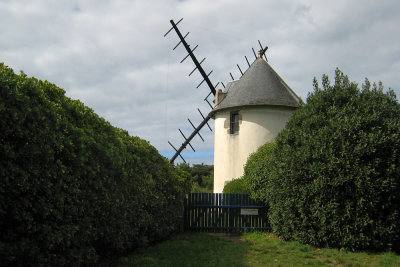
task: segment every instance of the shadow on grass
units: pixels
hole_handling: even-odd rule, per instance
[[[120,259],[119,266],[201,266],[246,266],[246,262],[247,246],[243,246],[246,241],[240,241],[240,235],[218,234],[210,234],[184,233],[162,243],[149,248],[139,250],[135,253],[127,257]]]

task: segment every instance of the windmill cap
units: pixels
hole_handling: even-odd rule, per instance
[[[218,104],[219,105],[214,108],[213,113],[223,109],[235,107],[257,105],[261,105],[280,106],[296,108],[299,107],[300,99],[281,78],[265,60],[261,58],[257,58],[239,80],[233,81],[228,83],[225,89],[226,98]]]

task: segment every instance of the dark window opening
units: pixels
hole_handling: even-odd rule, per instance
[[[230,134],[238,134],[239,132],[239,113],[237,112],[232,112],[230,115]]]

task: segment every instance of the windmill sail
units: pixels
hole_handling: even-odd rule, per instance
[[[197,87],[197,88],[201,86],[205,81],[210,89],[210,93],[204,100],[209,104],[211,108],[213,108],[207,98],[211,93],[215,96],[216,92],[215,88],[218,84],[214,87],[209,78],[213,71],[211,70],[207,75],[201,65],[204,62],[205,58],[199,62],[193,52],[198,46],[197,44],[192,50],[185,40],[189,33],[183,36],[177,26],[177,24],[183,20],[181,19],[176,23],[172,20],[170,20],[172,27],[164,36],[165,37],[173,28],[180,39],[179,43],[172,49],[175,50],[182,43],[188,53],[188,55],[179,63],[183,62],[190,56],[195,65],[195,69],[188,75],[190,76],[194,71],[198,70],[202,76],[204,78]],[[189,119],[189,121],[194,129],[190,136],[186,138],[186,137],[180,129],[179,130],[185,140],[185,142],[181,145],[179,149],[176,149],[169,141],[168,143],[173,147],[176,152],[170,160],[172,164],[179,155],[185,163],[185,161],[182,156],[181,153],[186,147],[188,145],[195,151],[190,142],[194,137],[194,136],[199,135],[203,141],[204,141],[199,132],[206,123],[211,131],[211,127],[208,124],[208,122],[212,116],[210,115],[204,117],[200,110],[199,111],[203,118],[203,120],[196,128],[192,123]]]
[[[172,49],[174,50],[181,44],[184,46],[188,54],[182,59],[180,63],[183,63],[189,56],[195,64],[195,68],[190,72],[189,77],[197,70],[199,71],[203,78],[197,87],[198,89],[205,81],[208,86],[210,90],[210,92],[204,100],[207,102],[211,109],[214,109],[213,105],[208,101],[208,98],[211,94],[216,95],[216,87],[218,86],[219,82],[214,86],[208,77],[213,73],[212,69],[207,75],[201,65],[205,60],[207,58],[204,58],[199,62],[193,52],[197,49],[198,45],[196,45],[192,50],[185,39],[189,34],[189,32],[183,36],[177,26],[183,19],[180,19],[176,24],[172,19],[170,22],[172,26],[169,30],[164,36],[165,37],[174,29],[180,40],[176,46]],[[193,124],[188,118],[188,120],[191,125],[194,129],[190,136],[186,137],[183,132],[179,128],[179,130],[185,141],[180,147],[181,148],[177,149],[168,141],[168,142],[176,152],[170,160],[171,164],[178,156],[185,162],[186,162],[180,153],[189,145],[194,152],[195,150],[190,143],[194,136],[198,135],[204,141],[203,137],[202,137],[199,132],[206,124],[211,131],[213,131],[208,123],[208,121],[213,117],[212,112],[205,118],[199,109],[198,109],[203,119],[203,120],[196,128]],[[261,48],[260,52],[260,57],[264,56],[267,61],[265,53],[268,47],[263,48],[260,41],[258,41]],[[244,74],[238,63],[237,66],[242,77]],[[257,56],[253,48],[252,49],[253,53],[257,60]],[[250,68],[250,64],[246,56],[245,57],[246,61]],[[233,81],[234,79],[232,73],[229,73]],[[225,89],[225,84],[221,82],[221,83]]]

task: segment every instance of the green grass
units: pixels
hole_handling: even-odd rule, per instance
[[[170,240],[146,249],[142,249],[131,255],[120,259],[119,266],[172,266],[176,267],[185,266],[282,266],[394,266],[400,266],[400,256],[390,252],[382,253],[351,252],[334,249],[320,249],[307,245],[303,245],[296,242],[284,242],[275,237],[271,234],[261,233],[247,233],[240,235],[195,233],[185,233],[174,237]]]

